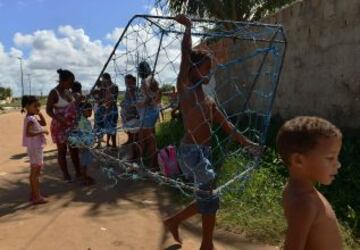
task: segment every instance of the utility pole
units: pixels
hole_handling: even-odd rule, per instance
[[[112,61],[113,59],[113,64],[115,75],[115,79],[113,79],[113,80],[116,85],[117,75],[117,69],[116,58],[116,54],[114,53],[113,57]]]
[[[23,71],[23,64],[22,62],[23,58],[21,57],[17,57],[18,61],[19,59],[20,64],[21,80],[21,86],[22,96],[24,96],[24,83],[23,74],[24,76]]]
[[[31,83],[31,74],[25,74],[28,76],[29,86],[29,94],[30,96],[32,91],[30,90],[32,90]]]

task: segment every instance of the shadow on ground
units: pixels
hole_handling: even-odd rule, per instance
[[[130,210],[136,208],[156,209],[162,218],[167,217],[173,214],[182,207],[175,205],[172,199],[175,190],[158,185],[151,181],[145,181],[119,180],[115,185],[114,180],[109,179],[98,164],[94,164],[89,170],[89,174],[96,179],[96,184],[89,187],[82,186],[78,183],[65,183],[61,178],[61,173],[56,160],[56,150],[44,151],[45,166],[43,170],[41,185],[44,194],[48,196],[53,200],[63,200],[60,206],[67,207],[74,203],[89,203],[88,208],[83,216],[96,217],[97,215],[106,216],[110,216],[114,213],[118,213],[122,211],[126,211],[128,205]],[[0,210],[0,218],[7,221],[12,220],[18,220],[15,215],[18,211],[29,209],[36,209],[29,202],[29,186],[28,181],[29,169],[25,166],[23,170],[10,174],[16,176],[16,180],[5,178],[1,180],[0,195],[1,199]],[[181,228],[191,234],[201,237],[201,226],[200,215],[197,218],[186,224]],[[239,240],[238,236],[231,236],[216,235],[215,239],[220,242],[236,245]],[[180,249],[181,245],[176,244],[164,247],[164,249],[171,250]],[[26,154],[12,155],[11,159],[21,159],[26,157]],[[50,206],[41,206],[41,213],[45,213],[53,207]],[[160,245],[164,245],[165,240],[169,235],[164,231],[163,239]],[[73,172],[72,164],[68,160],[68,165],[71,172]],[[111,207],[111,209],[101,209],[103,206]]]

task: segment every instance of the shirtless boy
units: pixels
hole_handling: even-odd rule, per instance
[[[215,178],[215,173],[211,165],[211,127],[213,123],[221,125],[223,130],[242,146],[250,148],[257,153],[260,153],[260,148],[237,131],[235,127],[229,122],[218,108],[213,100],[204,93],[202,88],[202,84],[208,84],[209,80],[208,76],[212,65],[211,59],[205,52],[192,50],[191,33],[192,24],[190,19],[183,15],[179,15],[174,19],[179,23],[185,26],[185,30],[182,43],[182,56],[179,74],[177,84],[180,108],[182,114],[185,131],[185,133],[177,153],[180,167],[186,178],[194,182],[194,186],[200,189],[196,194],[196,200],[187,207],[172,217],[164,221],[165,226],[172,234],[175,240],[181,243],[178,231],[179,225],[185,220],[199,213],[202,217],[202,242],[200,248],[202,250],[210,250],[214,249],[213,240],[213,231],[215,226],[216,212],[219,207],[219,197],[212,192]]]
[[[329,122],[321,118],[304,116],[295,118],[285,123],[280,130],[277,137],[277,149],[283,161],[289,170],[289,178],[283,193],[283,206],[288,226],[285,243],[285,250],[337,250],[342,249],[342,242],[335,213],[327,200],[315,187],[315,183],[319,183],[325,185],[330,185],[335,178],[341,165],[338,160],[342,144],[342,135],[339,129]]]

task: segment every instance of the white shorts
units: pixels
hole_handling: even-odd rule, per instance
[[[28,147],[27,150],[30,161],[31,168],[32,167],[42,167],[43,165],[43,148],[32,148]]]
[[[140,128],[140,121],[137,119],[132,119],[126,122],[124,122],[123,127],[126,131],[127,132],[134,133],[138,133],[138,132]]]

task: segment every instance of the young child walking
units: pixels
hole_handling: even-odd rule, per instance
[[[41,194],[40,190],[40,186],[39,179],[41,170],[43,166],[43,149],[46,143],[45,134],[47,135],[48,131],[42,127],[46,126],[46,122],[44,117],[40,111],[40,103],[35,96],[22,96],[22,112],[26,111],[26,115],[24,119],[23,136],[23,146],[27,148],[28,155],[30,160],[30,183],[31,191],[30,200],[34,205],[38,204],[42,204],[47,202]]]
[[[285,250],[307,249],[312,250],[338,250],[342,249],[342,242],[336,216],[331,206],[325,197],[313,186],[317,183],[325,185],[330,185],[335,178],[341,165],[338,160],[342,144],[342,136],[341,131],[328,121],[317,117],[308,117],[304,116],[295,118],[285,123],[280,130],[277,137],[277,149],[282,160],[288,168],[290,176],[283,192],[283,206],[288,226],[285,242]]]
[[[85,147],[80,148],[80,162],[83,174],[84,181],[83,182],[84,185],[91,185],[95,183],[95,181],[92,177],[88,175],[88,168],[91,166],[93,158],[91,153],[89,149],[86,147],[91,147],[94,143],[95,142],[95,138],[93,135],[93,129],[91,123],[89,119],[92,115],[92,106],[90,103],[84,102],[80,107],[80,109],[82,113],[80,119],[78,123],[78,129],[83,135],[84,140],[83,141]]]
[[[79,157],[82,176],[81,180],[83,185],[91,185],[95,183],[94,179],[88,175],[88,168],[91,166],[93,159],[92,155],[88,147],[92,147],[95,142],[95,136],[93,133],[93,129],[91,123],[89,119],[92,115],[92,110],[93,108],[91,104],[92,103],[84,102],[79,105],[79,118],[76,126],[70,135],[68,139],[69,143],[75,147],[79,148]]]
[[[201,250],[210,250],[214,249],[213,240],[213,231],[215,226],[216,214],[219,207],[219,197],[212,192],[215,178],[215,173],[211,166],[211,126],[215,123],[221,125],[223,130],[244,147],[249,147],[256,153],[260,153],[260,147],[239,133],[233,125],[225,118],[223,114],[217,107],[214,101],[203,92],[202,85],[209,82],[208,74],[212,66],[211,58],[205,52],[192,50],[191,33],[192,24],[190,19],[183,15],[178,15],[175,20],[186,27],[182,43],[182,55],[179,75],[177,81],[177,86],[180,108],[182,114],[185,131],[185,133],[178,151],[178,158],[180,167],[186,178],[194,182],[194,186],[200,189],[196,194],[196,201],[175,215],[165,220],[164,223],[166,227],[172,234],[175,240],[181,243],[178,230],[179,225],[185,220],[199,213],[202,215],[202,235]]]

